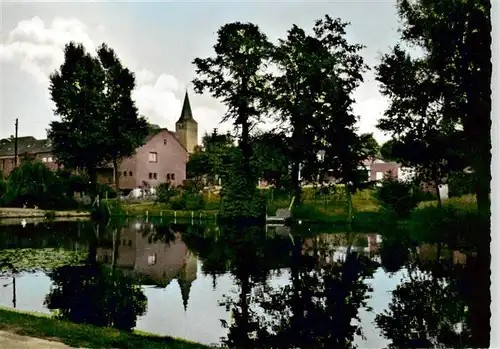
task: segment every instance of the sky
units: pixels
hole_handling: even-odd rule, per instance
[[[137,86],[133,94],[139,112],[155,124],[175,131],[175,123],[179,116],[185,91],[189,91],[194,117],[199,123],[199,137],[217,127],[223,132],[233,129],[231,122],[220,124],[225,111],[224,106],[208,94],[198,95],[193,92],[190,82],[195,76],[193,58],[212,56],[216,39],[216,32],[223,24],[235,21],[256,23],[272,42],[284,36],[294,23],[309,32],[315,20],[327,14],[351,23],[347,31],[348,41],[366,46],[362,53],[366,63],[373,68],[382,54],[388,51],[397,41],[398,20],[393,0],[297,1],[224,1],[132,2],[64,1],[52,2],[3,0],[0,6],[1,17],[0,52],[0,102],[1,108],[0,139],[14,134],[15,119],[19,118],[19,136],[33,136],[39,139],[45,138],[50,121],[59,119],[53,113],[54,106],[50,98],[48,76],[62,64],[64,44],[72,40],[82,43],[92,53],[103,41],[114,49],[124,64],[136,74]],[[373,69],[364,75],[365,82],[356,90],[354,111],[360,116],[359,132],[372,132],[380,143],[389,138],[375,128],[387,105],[387,101],[380,95]]]

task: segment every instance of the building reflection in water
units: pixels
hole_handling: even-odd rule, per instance
[[[114,255],[113,248],[98,247],[97,252],[97,260],[102,263],[112,264],[115,257],[114,265],[141,282],[141,284],[165,288],[174,278],[178,282],[185,310],[187,310],[191,285],[196,280],[198,259],[188,248],[179,232],[173,232],[172,238],[168,240],[155,238],[156,228],[148,223],[133,222],[126,227],[122,227],[116,236],[115,245],[116,250]]]

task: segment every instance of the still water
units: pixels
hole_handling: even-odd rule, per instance
[[[235,348],[328,348],[357,347],[364,348],[403,347],[480,347],[489,341],[489,285],[485,280],[488,271],[475,248],[452,248],[443,243],[424,243],[401,237],[391,238],[371,233],[345,232],[342,228],[329,226],[261,227],[210,226],[196,222],[178,223],[159,221],[128,220],[104,225],[93,222],[65,222],[0,225],[0,306],[52,314],[74,321],[129,330],[133,328],[157,334],[179,337],[205,344],[222,344]]]

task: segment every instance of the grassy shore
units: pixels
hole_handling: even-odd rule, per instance
[[[86,211],[78,211],[74,210],[62,211],[58,211],[35,209],[16,208],[0,207],[0,219],[7,218],[44,218],[49,216],[52,218],[62,218],[79,217],[83,218],[86,217],[90,217],[90,212]]]
[[[110,328],[103,328],[90,325],[76,324],[69,322],[54,319],[42,314],[21,312],[15,311],[0,307],[0,330],[18,334],[61,342],[74,347],[95,348],[161,348],[184,349],[207,348],[207,346],[169,337],[163,337],[137,331],[129,333]]]
[[[316,195],[313,188],[304,188],[303,193],[303,198],[301,207],[295,209],[293,217],[306,221],[332,223],[336,223],[345,222],[347,218],[347,205],[343,192],[337,194],[333,193],[326,195]],[[205,204],[203,208],[199,209],[173,210],[169,205],[147,201],[135,203],[123,203],[119,214],[130,216],[170,217],[194,219],[214,220],[217,219],[218,210],[220,199],[217,195],[211,194],[204,197]],[[367,219],[371,220],[379,208],[378,202],[373,198],[372,191],[366,190],[352,195],[353,206],[357,216],[363,220]],[[270,217],[276,214],[277,209],[289,207],[291,198],[287,195],[273,195],[270,190],[262,189],[262,195],[266,197],[267,207],[267,213]]]

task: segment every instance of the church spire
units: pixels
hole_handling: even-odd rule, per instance
[[[188,92],[186,88],[186,91],[184,99],[181,113],[180,117],[177,122],[179,123],[188,121],[191,122],[196,122],[193,117],[193,116],[188,95]]]
[[[190,291],[192,282],[191,280],[187,280],[179,279],[177,280],[181,291],[181,293],[183,304],[185,311],[187,311],[187,307],[189,299]]]

